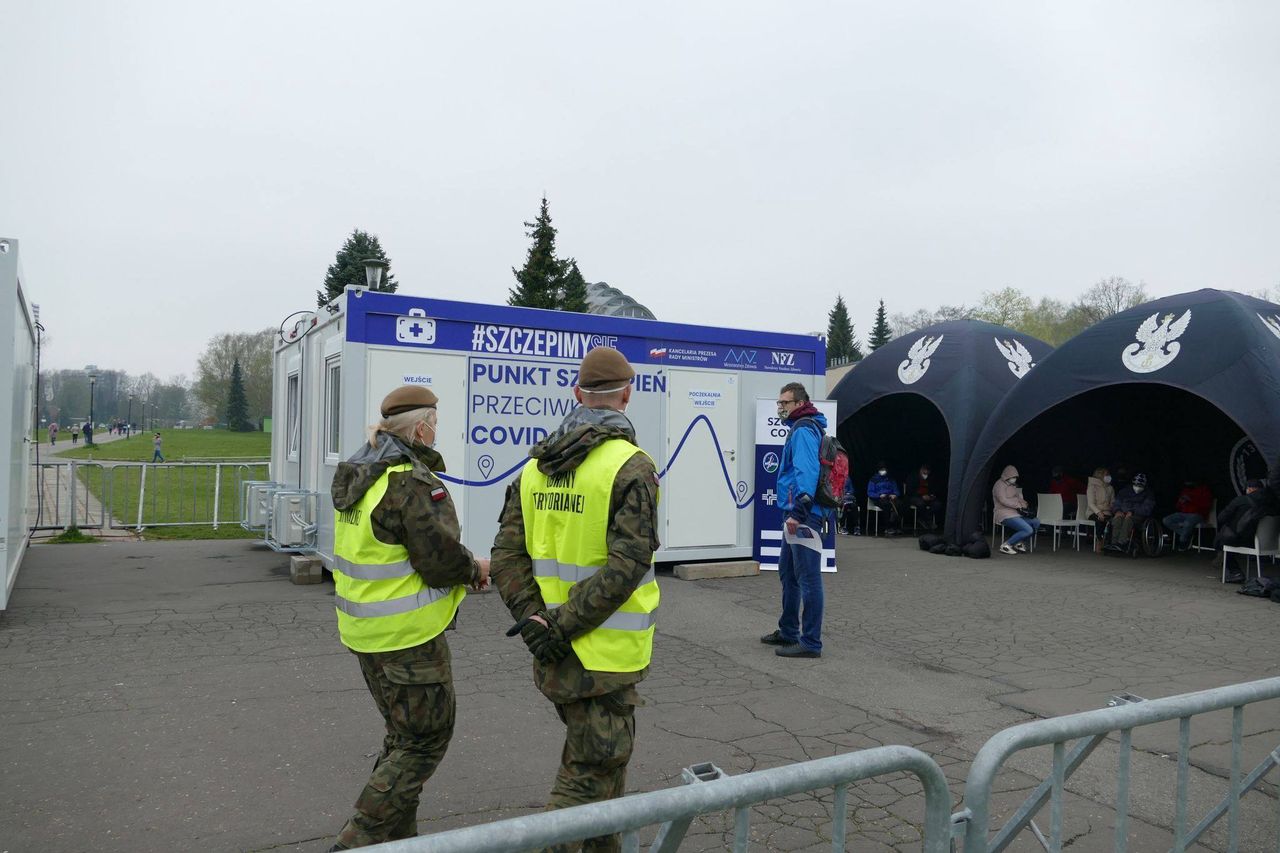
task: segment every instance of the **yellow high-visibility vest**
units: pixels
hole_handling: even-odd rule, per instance
[[[419,645],[439,636],[452,621],[465,592],[463,585],[440,589],[428,587],[410,563],[407,549],[401,545],[384,544],[373,535],[370,517],[387,490],[390,474],[411,471],[413,466],[406,463],[389,467],[354,507],[344,511],[336,511],[334,557],[335,600],[340,638],[344,645],[358,652],[390,652]]]
[[[521,472],[521,500],[527,549],[532,559],[534,575],[546,606],[553,609],[567,602],[572,586],[599,571],[608,562],[607,535],[611,494],[617,472],[634,454],[645,452],[624,438],[608,440],[592,450],[584,462],[574,471],[548,477],[537,469],[537,459],[530,459]],[[660,594],[652,565],[635,591],[602,625],[570,641],[585,669],[610,672],[635,672],[649,666]]]

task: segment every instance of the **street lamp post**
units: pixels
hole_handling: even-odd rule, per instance
[[[126,436],[131,437],[133,432],[132,429],[131,412],[132,406],[135,396],[136,395],[132,393],[127,396],[129,401],[128,408],[128,412],[126,420]]]
[[[385,275],[389,265],[386,261],[376,258],[369,258],[362,261],[365,270],[367,287],[371,290],[378,290],[382,280]]]
[[[97,375],[97,369],[95,365],[86,365],[86,371],[90,385],[90,405],[89,422],[96,430],[96,423],[94,417],[94,397]]]

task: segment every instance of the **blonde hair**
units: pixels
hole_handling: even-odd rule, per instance
[[[379,432],[384,432],[398,437],[407,442],[412,443],[415,439],[414,433],[419,423],[425,423],[434,430],[437,423],[437,412],[435,407],[422,407],[382,418],[378,423],[370,425],[366,428],[368,441],[371,446],[376,447],[376,437]]]

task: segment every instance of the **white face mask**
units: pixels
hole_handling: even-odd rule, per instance
[[[887,474],[887,470],[885,469],[881,469],[877,472],[879,476],[886,476]]]
[[[1140,485],[1135,485],[1137,486],[1133,486],[1133,491],[1136,493],[1140,493],[1144,491],[1145,487]]]
[[[1113,481],[1110,475],[1107,475],[1103,477],[1103,482],[1107,484],[1109,484]]]
[[[930,474],[926,473],[922,473],[920,476],[922,480],[927,480]]]

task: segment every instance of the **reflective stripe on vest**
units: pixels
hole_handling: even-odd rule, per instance
[[[568,601],[573,586],[597,574],[608,562],[607,539],[611,496],[617,473],[626,462],[642,450],[621,437],[598,444],[575,471],[549,477],[538,470],[536,460],[529,460],[521,473],[521,499],[527,549],[532,560],[535,578],[547,608],[554,609]],[[629,598],[600,626],[572,640],[573,649],[588,670],[612,672],[633,672],[646,668],[651,660],[653,636],[660,592],[651,566]]]
[[[335,514],[334,574],[335,584],[335,604],[341,641],[355,652],[389,652],[422,644],[439,635],[453,619],[465,592],[462,586],[441,589],[429,588],[411,565],[406,547],[380,542],[373,534],[370,516],[385,494],[392,473],[412,471],[412,464],[390,466],[355,505]]]

